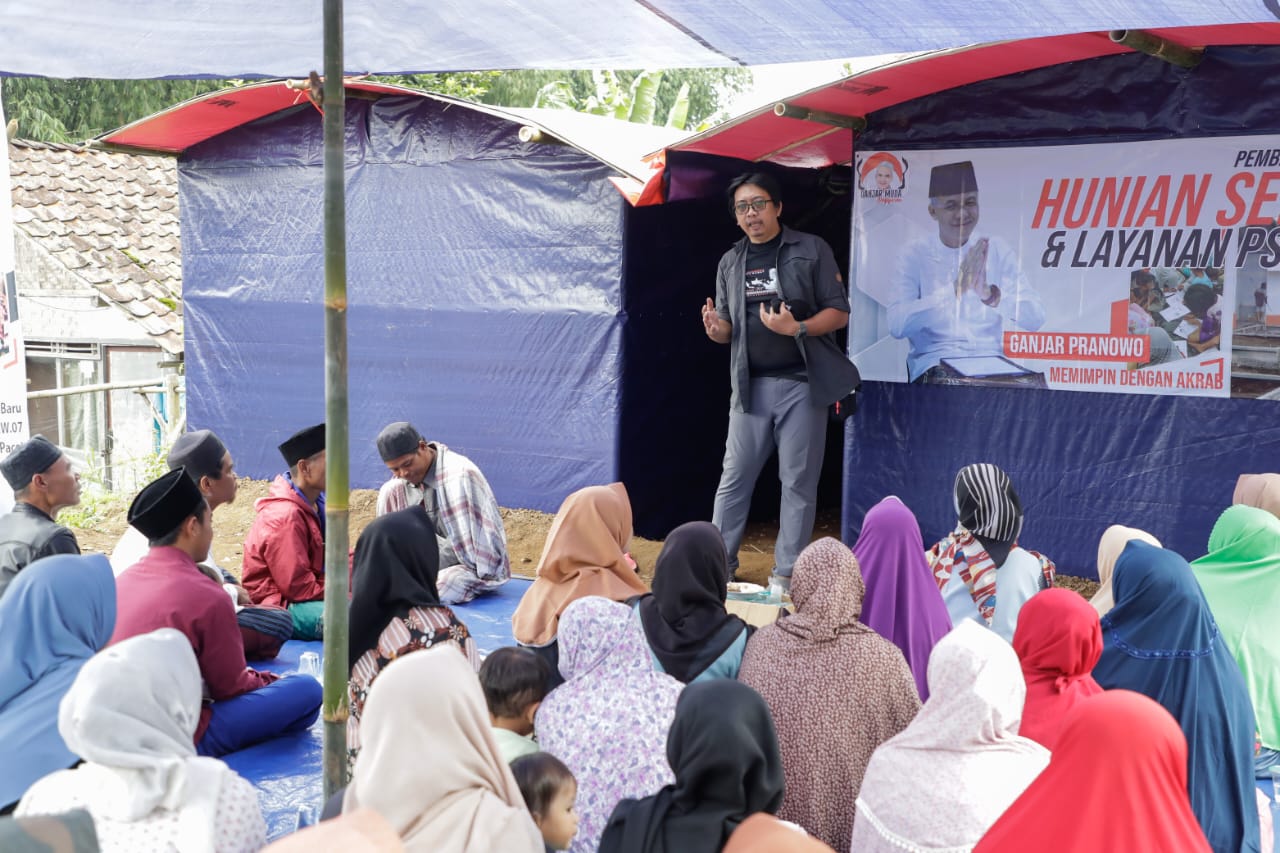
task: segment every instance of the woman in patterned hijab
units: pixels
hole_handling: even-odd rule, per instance
[[[966,619],[935,646],[929,662],[930,698],[907,729],[878,748],[869,763],[857,802],[852,849],[864,853],[967,849],[975,844],[1012,802],[1017,799],[1049,762],[1049,750],[1018,734],[1025,692],[1018,659],[1008,644],[975,622]]]
[[[666,756],[666,744],[682,685],[674,677],[653,670],[649,649],[638,619],[630,607],[595,595],[570,602],[559,618],[560,670],[566,681],[546,696],[536,715],[535,726],[541,748],[559,758],[571,770],[578,784],[579,829],[569,850],[573,853],[594,853],[608,819],[622,798],[647,798],[675,780]]]
[[[958,472],[954,487],[954,500],[958,523],[954,531],[931,548],[927,557],[954,624],[969,619],[980,620],[1006,640],[1011,642],[1021,606],[1037,592],[1052,587],[1055,571],[1054,564],[1042,555],[1019,547],[1017,541],[1023,525],[1023,507],[1007,473],[991,462],[967,465]]]
[[[858,620],[865,590],[857,562],[849,548],[829,536],[809,545],[798,557],[792,576],[792,598],[798,612],[758,630],[748,642],[738,680],[758,691],[770,708],[778,734],[784,766],[785,796],[777,817],[796,823],[837,850],[849,850],[855,800],[868,762],[877,746],[905,729],[921,707],[913,676],[898,648]]]

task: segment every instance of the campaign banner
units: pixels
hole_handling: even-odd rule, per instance
[[[14,251],[8,147],[7,141],[0,148],[0,177],[3,181],[3,190],[0,194],[0,307],[0,459],[29,438],[29,425],[26,401],[27,385],[14,270]],[[0,477],[0,513],[6,512],[13,507],[13,494],[7,483]],[[5,126],[3,106],[0,102],[0,127]]]
[[[1027,387],[1124,393],[1254,397],[1280,387],[1280,317],[1269,313],[1268,284],[1280,266],[1280,135],[1043,147],[860,152],[855,158],[852,274],[854,306],[849,346],[864,378],[882,381]]]

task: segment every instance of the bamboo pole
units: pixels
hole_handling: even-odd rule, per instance
[[[326,800],[347,783],[346,743],[348,658],[349,441],[348,430],[345,216],[345,155],[344,146],[345,100],[343,69],[343,0],[324,0],[324,49],[323,128],[324,132],[325,358],[326,440],[327,458],[325,562],[323,744],[324,794]]]

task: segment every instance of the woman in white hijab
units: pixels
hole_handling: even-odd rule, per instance
[[[386,819],[409,851],[440,853],[544,853],[542,836],[529,813],[516,782],[496,745],[482,689],[472,666],[456,645],[450,642],[403,656],[383,669],[369,691],[361,726],[363,744],[344,798],[343,814],[362,808],[372,809]]]
[[[58,728],[68,748],[86,762],[75,769],[56,772],[36,782],[20,800],[16,815],[56,814],[80,807],[92,815],[102,851],[206,853],[256,851],[266,843],[266,829],[254,787],[219,760],[195,756],[194,738],[202,703],[202,684],[197,661],[188,639],[176,629],[166,628],[124,640],[98,653],[83,666],[59,707]]]
[[[954,853],[970,850],[1003,812],[1047,766],[1051,754],[1042,745],[1018,735],[1025,694],[1025,683],[1016,654],[1005,640],[971,620],[964,620],[936,644],[930,656],[927,673],[930,696],[908,728],[879,746],[869,762],[857,800],[851,849],[860,853],[921,853],[944,850]]]
[[[1100,617],[1105,615],[1115,606],[1112,584],[1112,576],[1117,559],[1129,541],[1138,540],[1158,548],[1163,546],[1154,536],[1142,530],[1119,525],[1112,525],[1105,530],[1099,542],[1097,557],[1097,568],[1100,586],[1089,602],[1097,611]]]

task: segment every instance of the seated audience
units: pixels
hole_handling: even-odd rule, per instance
[[[463,603],[501,586],[511,577],[505,532],[497,500],[481,471],[470,459],[438,442],[427,442],[409,422],[398,422],[386,426],[375,440],[381,457],[394,476],[379,491],[376,510],[378,516],[416,505],[423,506],[431,523],[421,542],[435,541],[440,554],[439,592],[442,601],[450,604]]]
[[[954,625],[965,619],[979,620],[1011,643],[1021,605],[1038,592],[1052,587],[1055,571],[1054,563],[1036,552],[1018,547],[1017,540],[1023,525],[1023,512],[1019,498],[1007,473],[992,463],[977,463],[961,468],[956,478],[953,494],[959,522],[953,532],[933,546],[927,556]]]
[[[77,760],[58,730],[57,708],[84,663],[109,642],[116,620],[116,594],[110,566],[104,556],[55,555],[35,561],[12,581],[0,604],[0,704],[0,808],[15,803],[33,782],[49,773],[75,765]]]
[[[1182,731],[1164,708],[1144,696],[1125,690],[1113,690],[1091,697],[1068,712],[1059,740],[1047,767],[995,823],[974,849],[974,853],[1026,853],[1033,850],[1060,853],[1099,853],[1103,851],[1175,851],[1179,853],[1208,853],[1210,848],[1187,800],[1187,743]]]
[[[729,574],[727,553],[719,529],[707,522],[690,522],[676,528],[669,534],[657,559],[651,594],[640,597],[636,605],[657,671],[666,673],[686,684],[714,678],[736,678],[750,629],[741,619],[726,612],[725,604]]]
[[[653,670],[642,628],[629,607],[594,595],[571,602],[560,618],[561,670],[566,682],[548,694],[535,717],[539,744],[569,766],[578,783],[579,831],[569,849],[575,853],[591,853],[597,849],[604,826],[619,800],[649,796],[674,780],[665,753],[666,741],[682,685],[670,676]]]
[[[519,757],[511,763],[511,769],[530,812],[541,833],[547,852],[567,850],[578,830],[579,819],[576,809],[577,783],[569,769],[557,757],[545,752],[533,752]]]
[[[1064,589],[1050,589],[1035,595],[1024,607],[1013,641],[1026,685],[1026,697],[1022,715],[1020,734],[1041,744],[1050,750],[1054,749],[1066,713],[1074,705],[1103,691],[1091,674],[1102,652],[1103,641],[1097,612],[1075,591]]]
[[[493,733],[503,759],[509,763],[522,756],[538,752],[538,743],[533,739],[535,715],[546,694],[549,677],[547,662],[535,652],[526,648],[516,646],[499,648],[487,656],[479,668],[479,677],[489,712]]]
[[[12,510],[0,516],[0,598],[4,595],[8,585],[21,570],[36,560],[57,554],[80,554],[74,533],[54,520],[61,509],[80,503],[79,477],[74,472],[70,461],[57,446],[40,435],[36,435],[10,452],[0,463],[0,470],[14,493],[15,502]]]
[[[1103,688],[1130,690],[1144,694],[1162,705],[1181,726],[1189,753],[1187,769],[1190,805],[1215,853],[1239,853],[1258,849],[1259,828],[1254,789],[1254,715],[1244,680],[1217,626],[1189,565],[1179,554],[1138,541],[1129,541],[1116,561],[1113,579],[1115,606],[1101,621],[1104,649],[1092,675]]]
[[[439,644],[451,645],[460,650],[474,670],[480,663],[478,652],[468,629],[437,596],[436,581],[439,557],[433,542],[422,548],[422,532],[429,528],[429,520],[419,506],[374,519],[359,537],[354,553],[348,632],[350,677],[348,682],[349,712],[347,723],[348,761],[353,764],[361,747],[361,719],[369,690],[383,668],[398,657]]]
[[[904,731],[882,744],[871,757],[857,798],[851,850],[868,853],[970,849],[1049,762],[1049,751],[1017,733],[1025,694],[1017,658],[1007,643],[971,620],[965,620],[935,646],[928,668],[931,693],[918,715]]]
[[[502,760],[490,728],[481,689],[470,662],[454,648],[443,644],[399,658],[384,670],[370,690],[363,721],[363,745],[344,796],[343,814],[368,807],[386,819],[410,853],[543,853],[543,843],[508,765]]]
[[[44,815],[21,818],[7,817],[0,818],[0,849],[10,853],[96,853],[100,850],[92,818],[86,810],[75,810],[57,815]]]
[[[192,740],[201,714],[202,688],[198,664],[187,639],[177,630],[165,628],[122,641],[92,658],[81,669],[59,709],[58,726],[66,745],[85,762],[75,769],[58,771],[36,782],[23,796],[16,813],[20,815],[55,814],[72,809],[86,809],[92,815],[102,851],[181,850],[204,849],[229,853],[258,850],[266,843],[266,829],[254,787],[217,759],[197,758]]]
[[[921,701],[928,700],[927,672],[930,654],[936,643],[952,629],[951,620],[925,558],[923,540],[917,520],[908,507],[896,496],[888,496],[868,511],[853,551],[865,584],[861,621],[897,646],[911,669]]]
[[[116,579],[119,607],[112,643],[165,627],[175,628],[186,636],[196,654],[208,700],[201,712],[194,737],[198,754],[218,757],[267,739],[308,729],[318,715],[323,690],[315,679],[304,675],[279,679],[276,675],[247,668],[241,636],[232,605],[221,586],[198,569],[197,563],[206,560],[214,534],[208,505],[192,479],[180,467],[145,486],[129,507],[128,521],[149,539],[151,547],[146,556]]]
[[[518,643],[534,649],[547,660],[552,671],[552,687],[560,682],[557,638],[559,617],[571,602],[587,596],[599,596],[619,602],[649,591],[638,575],[627,551],[632,534],[632,513],[625,487],[620,482],[609,485],[587,487],[570,494],[562,503],[550,528],[536,572],[536,579],[523,596],[512,617],[513,634]]]
[[[322,637],[324,598],[324,545],[326,461],[324,423],[302,430],[287,439],[278,448],[289,469],[274,479],[266,496],[255,503],[256,516],[244,543],[242,576],[244,585],[254,603],[286,607],[293,618],[293,638],[316,641]]]
[[[1280,474],[1268,473],[1264,474],[1242,474],[1238,479],[1231,503],[1257,507],[1280,517]]]
[[[1144,531],[1119,525],[1112,525],[1105,530],[1099,542],[1097,557],[1097,567],[1099,587],[1089,601],[1099,616],[1103,616],[1114,607],[1114,598],[1112,588],[1112,577],[1116,559],[1129,541],[1136,540],[1145,542],[1158,548],[1162,545],[1155,537]]]
[[[1204,283],[1191,282],[1184,292],[1183,302],[1189,313],[1183,320],[1196,328],[1186,336],[1188,356],[1193,356],[1218,347],[1220,343],[1223,323],[1223,303],[1213,287],[1209,286],[1206,279]]]
[[[600,853],[679,853],[683,851],[719,852],[742,821],[756,812],[775,813],[783,798],[783,772],[777,737],[767,705],[755,691],[733,680],[714,679],[687,687],[680,696],[667,741],[667,757],[676,781],[647,798],[621,800],[613,811],[600,843]]]
[[[1240,669],[1250,696],[1262,745],[1255,761],[1255,773],[1268,778],[1271,767],[1280,766],[1280,519],[1260,508],[1237,505],[1229,507],[1217,521],[1208,539],[1208,554],[1190,564],[1224,640]]]
[[[738,680],[760,693],[770,708],[781,745],[786,791],[778,817],[794,822],[837,850],[848,850],[855,802],[868,760],[879,745],[905,729],[921,707],[913,677],[899,649],[859,621],[865,587],[856,560],[848,547],[828,536],[806,547],[797,559],[792,576],[792,598],[797,612],[755,632],[747,646]]]
[[[221,505],[233,503],[237,492],[237,480],[231,455],[217,436],[208,429],[183,434],[177,439],[167,457],[169,469],[184,468],[196,483],[213,513]],[[269,660],[276,657],[284,642],[291,638],[293,630],[292,617],[284,608],[272,605],[253,605],[248,593],[229,572],[219,568],[211,558],[197,567],[226,590],[235,607],[247,660]],[[129,525],[110,556],[113,572],[118,576],[145,556],[149,548],[146,537]]]

